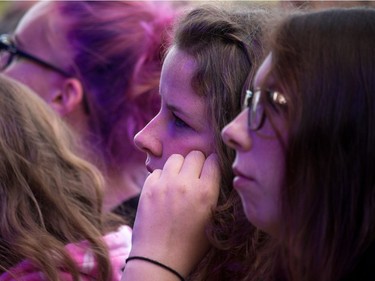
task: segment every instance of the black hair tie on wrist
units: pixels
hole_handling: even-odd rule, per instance
[[[133,260],[142,260],[156,265],[163,268],[164,269],[172,273],[178,277],[180,281],[185,281],[182,275],[180,274],[175,270],[155,260],[150,259],[145,257],[139,256],[131,256],[133,257],[128,257],[125,262],[127,263],[128,261]]]

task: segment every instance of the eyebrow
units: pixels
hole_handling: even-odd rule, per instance
[[[189,117],[185,111],[183,111],[183,109],[175,105],[174,105],[167,103],[166,105],[167,109],[171,111],[176,112],[186,117]]]

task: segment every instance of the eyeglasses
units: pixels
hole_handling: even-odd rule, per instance
[[[248,115],[248,126],[250,130],[256,131],[260,129],[263,125],[266,117],[265,112],[264,105],[264,101],[261,100],[261,94],[266,95],[265,97],[270,104],[276,109],[275,105],[284,106],[288,103],[284,95],[277,91],[264,90],[258,88],[253,91],[247,90],[246,95],[244,100],[243,109],[249,108]]]
[[[0,71],[4,70],[11,64],[15,57],[21,57],[32,61],[44,67],[46,67],[63,75],[64,76],[68,77],[72,76],[70,73],[43,60],[28,53],[17,48],[12,41],[11,36],[7,34],[2,34],[4,35],[0,35]]]

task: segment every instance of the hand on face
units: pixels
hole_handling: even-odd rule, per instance
[[[211,217],[211,210],[216,204],[218,199],[220,186],[220,172],[216,156],[212,154],[207,158],[200,151],[192,151],[185,157],[175,154],[170,156],[164,166],[163,170],[157,169],[146,179],[141,195],[133,232],[133,244],[130,256],[140,255],[159,261],[173,268],[185,277],[200,260],[210,247],[205,234],[205,228]]]

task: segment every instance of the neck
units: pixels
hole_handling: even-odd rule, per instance
[[[105,191],[103,203],[103,210],[107,212],[113,209],[118,206],[123,202],[139,194],[143,185],[144,181],[147,176],[147,171],[145,167],[143,162],[138,164],[132,163],[126,166],[122,166],[120,170],[118,169],[108,171],[108,174],[105,178]]]
[[[120,167],[116,166],[106,165],[105,160],[101,159],[100,153],[93,146],[91,142],[91,135],[88,128],[88,120],[83,118],[77,118],[82,121],[79,126],[75,125],[75,131],[81,140],[83,149],[81,152],[84,158],[95,165],[103,174],[105,182],[103,204],[103,211],[106,212],[110,211],[118,206],[123,202],[139,194],[148,173],[144,164],[145,158],[145,154],[139,151],[130,155],[127,163],[122,164]]]

